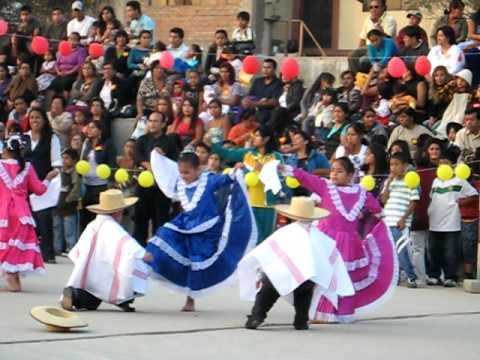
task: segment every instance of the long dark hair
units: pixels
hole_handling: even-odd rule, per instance
[[[9,141],[9,145],[6,149],[18,163],[21,171],[25,170],[25,160],[23,156],[23,147],[21,141],[16,139],[12,139]],[[18,138],[20,138],[20,136],[18,133]]]
[[[235,81],[236,77],[236,75],[235,70],[231,64],[227,62],[223,62],[219,67],[219,69],[225,68],[224,69],[228,70],[229,74],[229,85],[233,85]],[[221,82],[221,80],[218,81]]]
[[[107,28],[107,23],[103,20],[102,15],[103,11],[109,11],[112,15],[112,22],[114,25],[116,29],[121,29],[122,26],[120,22],[117,18],[114,10],[113,7],[109,6],[104,6],[101,10],[98,17],[98,21],[97,21],[100,31],[102,35],[104,34]]]
[[[398,146],[401,150],[401,153],[403,153],[408,157],[408,161],[410,164],[414,164],[413,163],[410,153],[409,146],[407,142],[403,140],[397,140],[393,142],[392,143],[388,149],[388,153],[390,157],[392,156],[391,151],[394,146]]]
[[[41,140],[50,141],[53,134],[53,131],[46,112],[43,109],[39,108],[34,108],[30,110],[30,112],[29,116],[34,112],[36,112],[40,114],[43,120],[43,126],[40,134],[41,138]]]
[[[198,105],[196,101],[192,98],[188,97],[183,100],[183,101],[181,105],[178,117],[180,121],[182,121],[185,115],[183,113],[183,106],[185,102],[189,102],[191,106],[192,106],[194,110],[192,115],[191,118],[190,126],[189,126],[191,130],[195,129],[199,120],[198,115]]]
[[[277,148],[276,145],[272,132],[266,127],[262,126],[256,130],[255,133],[256,135],[257,133],[264,139],[268,138],[268,140],[265,144],[265,150],[266,154],[275,152]]]
[[[375,159],[375,165],[374,174],[384,175],[389,173],[388,164],[386,150],[382,145],[376,143],[372,143],[367,149],[371,152]],[[368,164],[364,164],[361,169],[363,172],[367,173],[369,169]]]
[[[163,114],[165,115],[167,125],[170,125],[174,120],[174,114],[172,101],[169,95],[167,95],[161,94],[157,99],[157,107],[158,105],[158,101],[162,100],[166,102],[167,104],[167,112]],[[155,108],[158,109],[158,107]]]

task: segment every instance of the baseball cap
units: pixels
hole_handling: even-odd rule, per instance
[[[84,8],[84,6],[82,2],[80,1],[74,1],[72,5],[72,10],[78,10],[82,11]]]
[[[416,18],[422,19],[423,17],[422,13],[418,11],[410,11],[409,13],[408,11],[407,18],[409,18],[413,16],[418,17]]]

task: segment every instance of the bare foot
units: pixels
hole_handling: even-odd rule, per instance
[[[11,292],[19,292],[21,291],[21,287],[18,273],[8,273],[6,276],[6,282],[7,284],[6,289]]]
[[[144,261],[148,263],[153,261],[153,255],[150,253],[146,252],[143,258]]]
[[[195,303],[193,298],[189,297],[187,297],[185,305],[182,307],[181,311],[184,312],[194,312],[195,310]]]

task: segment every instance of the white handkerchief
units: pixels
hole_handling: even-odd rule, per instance
[[[154,177],[156,182],[160,189],[168,198],[173,199],[175,195],[175,188],[179,175],[178,170],[177,163],[164,156],[154,149],[151,153],[151,166]]]
[[[262,169],[259,175],[260,180],[264,185],[264,189],[266,193],[270,189],[275,196],[281,191],[282,187],[278,173],[278,166],[281,162],[278,160],[272,160],[265,164]]]
[[[39,196],[34,194],[30,194],[30,203],[33,211],[38,211],[46,209],[57,206],[60,194],[61,188],[61,176],[57,176],[51,180],[49,184],[45,193]]]

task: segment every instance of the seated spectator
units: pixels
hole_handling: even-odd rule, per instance
[[[76,80],[79,72],[87,56],[86,49],[80,46],[80,34],[74,32],[69,35],[68,40],[72,48],[72,52],[67,55],[58,54],[56,66],[57,77],[53,81],[50,88],[55,92],[62,94],[65,98],[69,98],[69,93],[73,84]]]
[[[143,61],[150,55],[151,49],[151,44],[152,36],[149,31],[144,30],[140,33],[138,45],[130,50],[127,62],[128,69],[131,71],[131,77],[135,77],[135,83],[139,82],[139,80],[145,76],[147,68]],[[137,87],[135,85],[135,90]]]
[[[155,111],[157,100],[161,94],[168,95],[168,91],[165,72],[158,61],[154,61],[150,67],[152,76],[144,78],[141,82],[137,95],[136,106],[137,104],[137,118],[144,116],[148,116],[151,112]]]
[[[168,129],[168,134],[177,134],[180,138],[183,148],[194,149],[195,145],[202,141],[204,133],[204,128],[203,123],[198,116],[197,104],[193,102],[193,100],[187,98],[183,102],[180,108],[180,111],[175,121]]]
[[[21,132],[25,132],[29,130],[29,115],[28,117],[29,104],[24,97],[18,96],[20,97],[15,98],[13,102],[13,107],[12,111],[8,114],[7,123],[6,129],[9,130],[14,124],[19,128]]]
[[[386,145],[388,140],[388,133],[386,127],[377,122],[377,115],[374,109],[370,108],[363,112],[362,117],[361,123],[362,123],[365,130],[365,137],[367,141],[371,144],[371,143],[375,142]],[[384,142],[380,139],[383,138]]]
[[[475,88],[480,82],[480,48],[479,50],[480,42],[480,4],[476,4],[476,10],[467,21],[468,29],[468,37],[466,42],[459,44],[460,48],[464,49],[466,60],[466,68],[472,71],[473,77],[472,84]]]
[[[26,41],[22,41],[21,35],[14,33],[9,38],[9,42],[3,47],[2,52],[4,52],[5,59],[5,63],[9,66],[13,67],[12,74],[13,75],[17,69],[18,62],[22,60],[28,62],[32,66],[31,58],[29,52]]]
[[[389,139],[388,148],[390,148],[395,141],[399,140],[403,140],[408,144],[410,156],[412,158],[414,158],[417,151],[417,142],[419,137],[423,134],[433,135],[430,130],[423,126],[416,124],[415,120],[416,114],[414,109],[409,107],[404,109],[399,112],[397,117],[399,124],[393,131]]]
[[[105,105],[102,99],[98,97],[91,99],[90,104],[89,110],[91,115],[91,121],[93,121],[101,123],[103,127],[103,133],[105,138],[111,138],[111,122],[112,118],[109,115],[105,107]]]
[[[22,5],[19,10],[19,22],[17,26],[17,32],[21,35],[29,37],[40,35],[42,29],[42,25],[40,21],[32,14],[32,8],[28,5]]]
[[[142,13],[140,2],[136,1],[128,1],[126,5],[126,20],[127,18],[126,29],[131,41],[132,40],[137,40],[141,35],[142,31],[149,31],[152,35],[152,39],[154,39],[155,23],[152,18]]]
[[[241,113],[240,118],[240,122],[236,125],[232,127],[228,134],[228,140],[234,143],[240,147],[246,147],[251,146],[251,140],[255,132],[259,127],[256,117],[256,111],[253,109],[246,109]]]
[[[5,117],[7,113],[7,95],[6,91],[7,91],[11,81],[12,80],[7,66],[4,64],[0,64],[0,114],[1,114],[0,118],[0,122],[4,122],[5,121]]]
[[[50,45],[55,51],[58,46],[58,42],[66,38],[67,38],[67,22],[65,18],[63,9],[59,7],[55,7],[51,12],[50,22],[45,31],[45,36],[51,41]]]
[[[110,6],[106,6],[101,9],[97,22],[98,26],[98,33],[95,39],[96,42],[99,42],[107,46],[113,44],[115,35],[118,31],[122,29],[122,24],[117,18],[114,9]]]
[[[314,134],[316,140],[324,141],[329,133],[333,125],[333,113],[336,101],[336,94],[333,89],[327,88],[322,91],[320,102],[316,104],[316,106],[311,109],[308,116],[302,124],[302,128],[309,134]],[[349,106],[346,103],[345,106]]]
[[[114,46],[108,47],[105,52],[104,59],[104,63],[112,63],[118,76],[124,79],[128,77],[131,71],[128,67],[128,61],[130,50],[128,46],[129,39],[128,35],[125,31],[121,30],[114,35]]]
[[[126,81],[119,77],[118,77],[114,66],[112,63],[104,62],[103,67],[103,79],[100,86],[99,96],[103,101],[108,113],[115,117],[119,115],[121,110],[129,101],[129,93]]]
[[[243,67],[243,63],[240,57],[235,52],[235,50],[232,45],[226,45],[223,50],[221,55],[222,59],[220,63],[224,62],[228,62],[231,66],[232,65],[235,70],[236,78],[236,80],[241,82],[242,86],[246,87],[250,85],[250,79],[245,83],[240,79],[240,75],[242,71]]]
[[[333,84],[335,83],[335,77],[330,73],[322,72],[315,80],[308,90],[307,90],[303,96],[300,104],[301,106],[301,113],[296,120],[300,122],[304,122],[307,117],[316,106],[321,101],[323,90],[333,88]]]
[[[90,102],[93,98],[98,96],[101,88],[101,79],[98,77],[96,67],[90,62],[85,62],[82,66],[79,75],[78,79],[73,83],[69,98],[69,109],[72,105],[77,107],[86,108]]]
[[[348,125],[348,109],[346,105],[342,103],[336,104],[333,111],[333,117],[334,123],[329,132],[325,138],[325,149],[327,158],[331,159],[341,142],[341,137],[343,133]]]
[[[250,20],[250,14],[244,11],[240,11],[237,16],[237,22],[238,26],[234,30],[232,34],[232,43],[234,47],[236,53],[244,55],[253,53],[255,49],[255,35],[253,29],[249,26]]]
[[[225,47],[229,43],[227,31],[223,29],[220,29],[215,32],[215,37],[214,42],[209,48],[207,54],[205,65],[205,74],[209,75],[211,67],[217,68],[222,60],[222,53]]]
[[[362,58],[367,56],[367,45],[370,45],[370,41],[367,36],[370,31],[374,29],[381,31],[388,37],[393,38],[396,36],[396,30],[397,26],[395,18],[387,13],[386,0],[371,0],[369,3],[369,15],[364,22],[360,34],[358,49],[353,51],[349,59],[349,68],[353,73],[357,73],[360,68],[360,62]]]
[[[163,94],[158,97],[156,107],[156,112],[160,113],[164,116],[165,120],[167,126],[171,125],[174,122],[175,116],[173,109],[173,106],[172,101],[169,95],[163,95]]]
[[[233,108],[239,106],[244,92],[239,82],[236,81],[235,71],[232,65],[227,62],[225,62],[220,65],[219,70],[219,76],[218,80],[212,87],[212,97],[218,99],[226,108],[226,112],[232,112]]]
[[[411,96],[415,99],[415,108],[417,112],[421,117],[422,121],[426,119],[426,114],[428,99],[428,84],[424,77],[417,74],[414,68],[414,64],[407,66],[407,70],[399,81],[400,83],[404,84],[406,89],[406,93]]]
[[[470,109],[466,111],[464,119],[464,128],[457,132],[455,141],[455,145],[459,147],[461,151],[461,156],[462,160],[466,161],[470,161],[475,155],[476,151],[480,146],[480,117],[477,110]]]
[[[428,113],[430,117],[429,122],[429,126],[432,127],[434,123],[442,118],[445,111],[453,98],[454,92],[454,80],[452,85],[452,78],[445,66],[438,66],[433,71],[431,78],[431,83],[429,87],[428,106]]]
[[[40,69],[40,75],[36,79],[39,91],[42,92],[48,89],[55,78],[56,74],[56,61],[54,51],[50,48],[44,55],[43,62]]]
[[[83,145],[84,137],[82,133],[73,133],[70,140],[70,148],[76,150],[79,156],[80,156],[82,145]],[[73,132],[73,127],[72,130]]]
[[[405,41],[405,37],[407,30],[410,34],[414,34],[419,36],[415,36],[418,41],[426,47],[428,53],[428,42],[429,44],[428,36],[425,30],[420,26],[423,16],[421,12],[416,10],[407,12],[408,25],[400,30],[396,38],[396,42],[397,46],[402,51],[406,45]],[[409,37],[413,37],[413,35],[409,35]],[[421,55],[426,55],[425,53]]]
[[[242,105],[246,108],[258,108],[259,112],[259,119],[261,123],[267,123],[273,109],[278,106],[278,100],[283,92],[283,88],[281,80],[276,75],[277,64],[275,60],[271,59],[264,60],[262,69],[263,77],[255,79],[249,91],[248,96],[243,99]]]
[[[403,110],[409,108],[416,109],[416,99],[412,96],[407,93],[407,88],[405,84],[398,82],[394,86],[394,95],[390,101],[389,100],[389,105],[392,113],[395,115],[399,114]]]
[[[50,123],[53,131],[57,136],[59,138],[62,151],[69,147],[69,140],[73,123],[73,118],[70,112],[65,111],[66,104],[65,99],[61,96],[55,96],[52,100],[50,106],[50,110],[47,114]]]
[[[337,148],[333,156],[335,160],[336,159],[347,156],[352,162],[355,168],[357,181],[359,180],[359,174],[362,167],[364,165],[367,151],[367,146],[362,142],[365,133],[365,129],[361,123],[356,123],[347,127],[345,139],[344,143]]]
[[[423,39],[423,35],[420,27],[416,26],[408,26],[403,29],[402,38],[402,42],[403,46],[399,51],[398,55],[403,58],[406,64],[410,64],[414,65],[416,60],[420,56],[424,56],[428,55],[429,51],[428,43]]]
[[[226,140],[229,133],[231,127],[229,119],[222,113],[222,106],[221,102],[217,99],[212,99],[208,105],[208,109],[209,113],[212,118],[205,126],[206,130],[205,139],[208,143],[222,143]]]
[[[22,97],[29,103],[35,99],[38,94],[38,88],[36,80],[32,73],[30,64],[27,62],[22,62],[19,67],[18,74],[13,78],[8,87],[6,91],[8,98],[8,102],[12,105],[15,99],[19,97]]]
[[[341,83],[341,87],[337,89],[337,102],[347,104],[349,111],[349,115],[351,116],[357,113],[360,109],[362,101],[360,90],[355,87],[354,79],[355,81],[354,74],[348,70],[341,73],[340,78]]]
[[[80,1],[74,1],[72,5],[72,19],[68,22],[67,27],[67,36],[69,36],[73,33],[77,33],[80,37],[79,41],[83,44],[86,44],[92,26],[96,19],[84,14],[84,4]]]
[[[287,81],[283,81],[283,92],[279,99],[279,107],[286,109],[290,118],[293,119],[300,113],[300,105],[305,89],[303,85],[303,81],[297,78]]]
[[[91,116],[84,110],[76,110],[73,115],[73,120],[72,133],[77,134],[77,133],[83,135],[81,136],[86,136],[88,123],[91,121]]]
[[[460,48],[456,44],[455,35],[453,29],[447,25],[439,28],[436,33],[437,45],[432,47],[428,55],[428,58],[431,64],[432,70],[441,65],[445,66],[450,74],[455,74],[463,68],[465,63],[465,58],[463,53]]]
[[[199,44],[191,44],[184,58],[176,58],[175,60],[174,71],[179,74],[183,74],[191,70],[196,71],[200,71],[202,63],[202,50]]]
[[[370,43],[368,46],[368,59],[371,65],[375,67],[384,67],[388,64],[389,60],[397,54],[398,50],[396,47],[395,42],[391,38],[385,37],[385,34],[379,30],[373,28],[367,35],[368,40],[369,39]]]
[[[453,31],[452,44],[460,43],[467,39],[468,31],[468,27],[467,22],[464,16],[464,12],[465,6],[462,0],[451,0],[448,5],[448,9],[445,10],[444,15],[438,19],[432,27],[431,40],[431,45],[439,44],[438,39],[438,33],[439,29],[449,26]]]
[[[204,108],[204,98],[203,94],[204,92],[204,88],[202,83],[201,74],[198,70],[188,70],[186,74],[187,80],[184,86],[184,91],[185,97],[193,98],[198,105],[200,110]]]
[[[184,38],[185,34],[183,29],[176,27],[170,30],[169,41],[169,45],[168,43],[167,49],[172,55],[175,59],[179,58],[180,59],[185,59],[190,47],[184,43]]]

